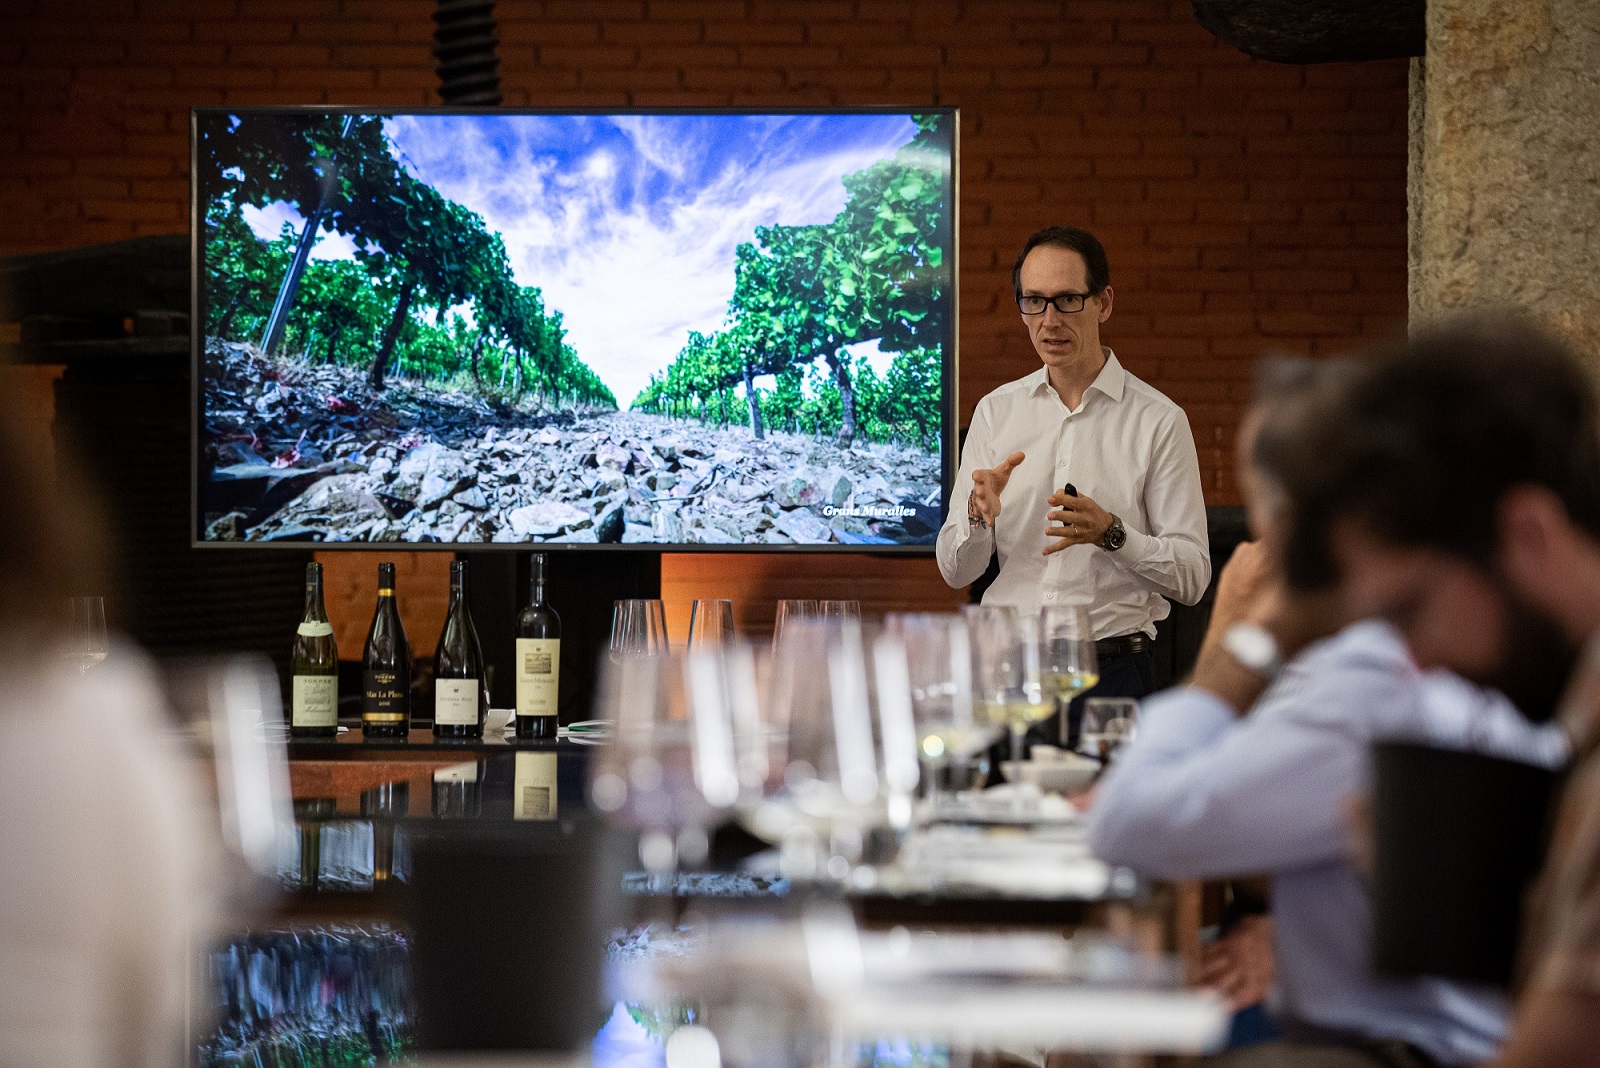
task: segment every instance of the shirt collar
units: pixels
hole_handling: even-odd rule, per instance
[[[1106,361],[1101,371],[1087,389],[1097,390],[1115,402],[1120,402],[1123,396],[1128,375],[1110,347],[1102,346]],[[1048,368],[1042,367],[1033,376],[1032,392],[1036,394],[1049,389]]]

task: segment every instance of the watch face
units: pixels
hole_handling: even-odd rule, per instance
[[[1114,520],[1112,524],[1108,529],[1103,539],[1104,548],[1114,551],[1121,548],[1126,538],[1125,530],[1119,520]]]

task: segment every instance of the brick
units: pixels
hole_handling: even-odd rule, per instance
[[[114,221],[179,223],[183,221],[184,209],[182,204],[151,201],[109,200],[84,200],[83,205],[84,217],[92,221]]]
[[[745,0],[649,0],[649,16],[652,20],[659,19],[668,21],[681,20],[714,20],[723,21],[744,19],[748,13]]]
[[[682,79],[685,86],[690,89],[721,90],[732,92],[761,92],[772,93],[783,87],[785,80],[778,70],[730,70],[724,69],[683,71]],[[826,88],[820,85],[806,88]]]
[[[141,42],[130,45],[129,60],[140,64],[165,64],[177,67],[189,67],[194,66],[219,67],[225,62],[226,46],[220,43],[183,42],[179,43],[153,42]]]
[[[639,65],[646,67],[668,67],[680,69],[691,67],[734,66],[740,64],[740,53],[735,47],[708,44],[696,46],[677,46],[649,47],[641,49],[639,55]],[[789,65],[808,66],[805,62],[797,60]],[[833,54],[828,55],[828,65],[832,64]]]
[[[1050,44],[1048,48],[1048,60],[1052,65],[1067,66],[1086,66],[1101,70],[1112,67],[1142,67],[1149,61],[1150,48],[1138,45],[1112,45],[1084,46],[1076,44]]]
[[[193,36],[196,41],[233,44],[238,43],[282,43],[290,41],[294,37],[295,24],[286,18],[276,18],[269,20],[231,19],[224,22],[201,20],[195,21]]]
[[[380,68],[376,73],[378,87],[382,89],[415,89],[425,91],[437,91],[441,82],[436,71],[423,67],[393,69]],[[325,81],[318,85],[319,77],[323,72],[311,71],[309,81],[311,85],[324,89],[353,87],[343,84],[336,86],[331,82]],[[361,71],[356,73],[366,75],[371,72]],[[369,79],[362,87],[372,84]]]
[[[1157,178],[1185,177],[1192,176],[1196,171],[1195,160],[1175,157],[1132,156],[1124,157],[1106,155],[1097,157],[1094,162],[1095,175],[1113,178],[1142,177]]]
[[[347,90],[368,88],[383,83],[379,72],[363,69],[310,69],[288,68],[272,72],[276,86],[288,88],[311,88]]]
[[[684,73],[676,69],[603,69],[570,71],[566,72],[576,86],[612,90],[659,90],[676,88],[683,84]],[[738,77],[743,72],[733,71],[730,76]],[[697,72],[703,75],[721,72]]]
[[[325,46],[303,43],[278,45],[234,44],[228,45],[228,60],[231,64],[265,66],[308,66],[329,64],[333,58],[333,50]],[[364,52],[369,48],[377,50],[377,46],[358,47],[352,46],[339,49],[341,63],[371,63],[388,62],[383,59],[354,58],[348,54],[353,51]]]
[[[319,65],[327,65],[331,62],[344,67],[416,67],[431,68],[433,61],[429,44],[422,41],[411,43],[379,44],[340,44],[331,48],[306,45],[287,46],[294,48],[307,48],[321,52],[325,57]],[[315,61],[283,59],[273,65],[312,65]]]
[[[702,34],[707,42],[716,43],[781,45],[786,44],[803,44],[807,39],[806,27],[801,22],[766,22],[753,20],[733,22],[711,21],[704,23],[666,23],[653,20],[639,27],[642,33],[651,33],[658,27],[684,27],[694,33],[688,40],[699,40]],[[679,41],[683,38],[668,36],[665,40]]]
[[[1354,284],[1353,276],[1349,271],[1315,270],[1299,270],[1295,271],[1257,271],[1253,279],[1255,287],[1262,291],[1281,291],[1300,292],[1349,290]]]
[[[275,84],[279,72],[269,67],[185,66],[180,66],[173,71],[173,84],[178,87],[201,87],[210,88],[220,86],[263,88]]]
[[[588,22],[539,20],[517,21],[505,20],[502,16],[499,29],[499,35],[502,46],[517,44],[598,44],[601,39],[601,23],[597,21]]]
[[[238,14],[241,19],[260,19],[293,20],[298,23],[304,20],[335,19],[341,15],[343,6],[340,0],[238,0]]]
[[[392,21],[340,19],[331,21],[315,20],[299,21],[294,28],[294,37],[299,40],[328,43],[367,42],[383,43],[395,40],[400,34],[400,25]]]

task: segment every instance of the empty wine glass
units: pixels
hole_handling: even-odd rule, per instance
[[[740,785],[732,728],[724,650],[709,646],[678,653],[618,657],[604,667],[595,715],[615,723],[610,736],[595,760],[589,793],[595,806],[621,826],[641,832],[640,859],[651,875],[652,887],[659,890],[679,864],[696,865],[708,856],[708,827],[739,798]]]
[[[971,647],[965,620],[957,614],[910,613],[891,615],[885,621],[886,635],[895,636],[903,647],[906,667],[905,687],[916,732],[917,755],[924,766],[929,813],[936,818],[941,801],[942,781],[948,765],[967,761],[995,740],[996,728],[976,718],[973,699]],[[887,703],[892,696],[883,678],[879,680],[879,703]]]
[[[822,600],[818,602],[820,616],[827,618],[832,618],[860,620],[860,602],[856,600]]]
[[[1044,673],[1052,689],[1059,712],[1059,735],[1062,746],[1070,745],[1069,707],[1073,700],[1099,683],[1099,666],[1096,646],[1090,630],[1086,611],[1082,606],[1046,605],[1040,612],[1041,651]]]
[[[789,623],[774,651],[766,702],[770,727],[780,737],[773,754],[783,776],[752,816],[752,824],[763,837],[780,843],[780,865],[786,874],[803,878],[827,877],[844,880],[861,853],[864,827],[877,815],[880,782],[872,721],[865,647],[859,625],[853,620],[813,618]]]
[[[702,645],[726,645],[736,640],[732,601],[727,599],[697,599],[693,603],[687,644],[691,647]]]
[[[71,625],[69,635],[70,648],[78,663],[80,673],[86,673],[92,668],[105,660],[109,650],[103,596],[81,596],[70,598]]]
[[[614,662],[626,658],[659,656],[668,652],[668,639],[663,602],[658,599],[629,599],[615,601],[609,651],[610,657]]]
[[[1079,750],[1108,764],[1122,746],[1135,736],[1139,705],[1136,699],[1124,697],[1096,697],[1085,700],[1079,740]]]
[[[774,647],[779,643],[786,628],[798,620],[813,618],[819,616],[819,601],[806,599],[785,599],[777,601],[773,635]]]

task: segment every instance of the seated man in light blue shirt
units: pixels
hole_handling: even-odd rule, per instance
[[[1566,758],[1561,736],[1529,725],[1502,696],[1443,673],[1418,670],[1398,633],[1384,622],[1344,619],[1336,583],[1316,592],[1291,592],[1278,576],[1277,545],[1281,543],[1272,465],[1305,409],[1333,393],[1326,374],[1305,370],[1301,382],[1251,414],[1241,440],[1241,483],[1258,541],[1241,547],[1221,575],[1213,621],[1190,684],[1148,701],[1138,737],[1103,779],[1090,812],[1090,844],[1101,858],[1161,878],[1223,878],[1265,873],[1271,877],[1277,978],[1271,1004],[1289,1038],[1223,1055],[1227,1065],[1395,1066],[1472,1063],[1491,1057],[1505,1034],[1509,1007],[1501,994],[1443,981],[1394,982],[1377,979],[1370,969],[1371,906],[1365,881],[1348,857],[1342,813],[1348,799],[1364,791],[1370,741],[1404,736],[1552,766]],[[1279,673],[1276,661],[1298,651]]]

